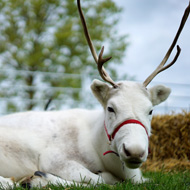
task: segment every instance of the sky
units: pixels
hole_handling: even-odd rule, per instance
[[[122,7],[123,11],[120,18],[120,22],[118,26],[118,34],[129,34],[128,41],[130,44],[126,52],[126,55],[123,60],[122,70],[119,67],[120,72],[125,72],[131,76],[135,76],[135,79],[143,82],[153,71],[159,64],[165,55],[173,40],[178,28],[185,9],[188,6],[189,0],[166,0],[162,1],[158,0],[114,0],[118,6]],[[187,101],[183,102],[179,101],[178,104],[183,107],[190,107],[190,15],[181,34],[177,43],[182,49],[180,56],[175,64],[167,70],[162,72],[154,78],[153,83],[167,84],[173,91],[172,96],[185,96]],[[175,48],[168,62],[172,61],[176,53],[176,48]],[[177,102],[176,98],[174,99],[170,98],[169,105]],[[171,83],[184,84],[182,85],[176,85]]]

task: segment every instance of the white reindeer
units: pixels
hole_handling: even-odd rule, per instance
[[[151,133],[151,122],[153,106],[157,105],[167,99],[170,93],[170,89],[161,85],[155,86],[149,89],[146,88],[150,81],[160,72],[168,68],[176,61],[181,49],[177,45],[177,53],[173,61],[169,64],[164,66],[172,51],[188,16],[190,9],[190,3],[185,12],[180,27],[172,44],[163,60],[156,70],[141,84],[134,82],[124,81],[116,83],[112,80],[106,72],[103,66],[104,62],[108,61],[110,58],[102,59],[103,47],[99,56],[97,56],[90,38],[80,6],[80,0],[78,0],[78,6],[84,29],[87,40],[101,76],[104,80],[111,84],[111,86],[98,80],[94,80],[91,87],[93,93],[104,108],[100,111],[75,109],[64,111],[32,112],[17,113],[10,115],[4,116],[0,118],[0,182],[4,189],[18,185],[20,181],[30,187],[39,186],[44,186],[49,183],[66,185],[85,183],[95,184],[100,183],[113,184],[120,181],[128,179],[135,183],[139,183],[147,181],[143,178],[139,168],[144,161],[146,161],[148,155],[149,137]]]

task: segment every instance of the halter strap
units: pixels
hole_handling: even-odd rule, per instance
[[[146,128],[140,121],[134,119],[130,119],[128,120],[127,120],[123,122],[117,127],[116,128],[111,135],[108,133],[107,128],[105,122],[104,123],[104,127],[108,138],[110,142],[115,138],[115,136],[119,130],[119,129],[125,125],[130,124],[138,124],[142,126],[145,130],[145,131],[147,135],[149,140],[149,137],[148,132]],[[105,155],[109,153],[113,153],[117,155],[119,154],[115,152],[110,150],[111,151],[107,151],[102,155]]]

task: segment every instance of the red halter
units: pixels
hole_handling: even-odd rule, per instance
[[[116,134],[122,126],[129,124],[138,124],[142,126],[145,130],[149,140],[149,137],[148,132],[146,128],[140,121],[134,119],[130,119],[128,120],[127,120],[122,123],[115,129],[111,135],[109,135],[109,134],[106,127],[105,122],[104,123],[105,130],[108,138],[110,142],[113,140]],[[119,155],[115,152],[110,150],[111,151],[107,151],[102,155],[105,155],[109,153],[116,153],[114,154]]]

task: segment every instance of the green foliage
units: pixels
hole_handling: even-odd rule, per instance
[[[0,0],[0,54],[1,86],[7,86],[1,90],[1,97],[18,97],[18,101],[23,101],[23,105],[14,104],[16,110],[34,109],[37,106],[35,102],[24,102],[25,99],[36,99],[34,98],[46,99],[50,95],[57,99],[61,99],[63,93],[59,90],[50,93],[50,90],[40,89],[42,85],[49,87],[66,87],[81,88],[84,77],[65,79],[64,73],[73,73],[88,77],[96,73],[96,66],[89,52],[87,44],[84,36],[77,9],[76,0]],[[86,0],[82,0],[82,5],[91,37],[93,39],[96,49],[99,51],[102,45],[106,44],[106,48],[105,56],[112,55],[112,62],[115,64],[120,64],[127,45],[126,40],[126,36],[119,36],[117,30],[117,25],[119,18],[119,14],[121,11],[112,0],[100,0],[94,1]],[[117,73],[110,63],[106,68],[116,79]],[[76,100],[81,100],[81,94],[74,92],[67,96]],[[52,76],[48,75],[43,75],[42,72],[63,73],[61,78],[60,74]],[[19,85],[32,87],[28,90],[23,90],[16,88]],[[31,71],[31,73],[24,73],[20,71]],[[12,88],[12,91],[8,93],[8,88]],[[68,94],[66,89],[64,94]],[[10,83],[11,87],[6,85]]]

